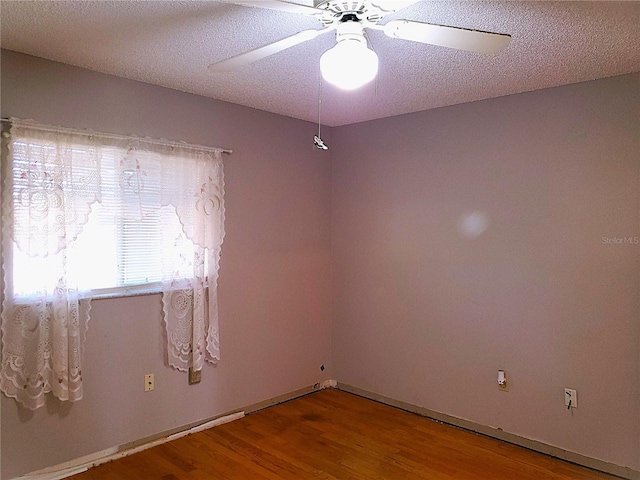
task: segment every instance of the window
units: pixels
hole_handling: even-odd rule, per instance
[[[27,296],[43,290],[51,293],[56,287],[62,262],[69,276],[77,279],[77,289],[82,292],[92,292],[92,296],[104,294],[120,294],[161,289],[161,281],[168,276],[188,278],[192,275],[187,264],[172,264],[168,272],[163,272],[162,255],[186,259],[194,250],[194,242],[185,237],[174,205],[162,205],[161,192],[161,162],[178,162],[172,155],[129,149],[123,154],[122,149],[102,145],[100,149],[100,179],[97,191],[97,199],[91,203],[86,222],[67,248],[54,254],[32,257],[14,242],[13,249],[13,281],[14,295]],[[13,143],[13,157],[14,201],[22,201],[27,198],[41,202],[37,210],[45,213],[56,167],[55,160],[57,155],[52,146],[40,143],[33,139],[25,138]],[[89,148],[79,143],[67,146],[72,156],[78,159],[85,159],[94,154]],[[18,210],[20,216],[15,224],[33,228],[32,210]],[[35,173],[27,158],[35,153],[42,158],[54,160],[41,163],[40,168],[46,173]],[[83,176],[94,175],[89,170]]]
[[[76,401],[82,398],[82,358],[92,296],[117,295],[150,290],[161,291],[168,364],[179,370],[200,370],[205,362],[219,360],[217,301],[217,279],[221,247],[224,236],[224,188],[221,150],[153,140],[88,133],[12,120],[9,135],[2,136],[2,251],[4,298],[2,305],[2,341],[0,389],[30,410],[45,405],[44,395],[49,392],[61,400]]]

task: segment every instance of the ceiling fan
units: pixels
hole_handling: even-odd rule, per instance
[[[365,29],[383,31],[388,37],[486,54],[495,54],[509,45],[510,35],[406,20],[392,20],[383,25],[379,23],[389,14],[420,0],[324,0],[313,7],[276,0],[225,0],[229,3],[283,11],[315,17],[321,23],[322,28],[302,31],[278,41],[212,64],[208,67],[211,72],[226,72],[254,62],[304,42],[311,40],[324,33],[336,30],[336,45],[321,56],[320,65],[323,78],[330,83],[347,90],[355,89],[372,80],[377,75],[378,63],[377,54],[367,47]]]

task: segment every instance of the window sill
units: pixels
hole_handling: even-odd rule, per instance
[[[117,287],[99,289],[95,289],[87,291],[86,290],[79,293],[79,299],[87,299],[96,300],[114,298],[128,297],[159,294],[163,292],[162,284],[160,281],[146,284]],[[27,301],[26,299],[33,298],[38,298],[33,295],[24,294],[17,297]],[[45,301],[50,301],[53,297],[47,296]],[[209,288],[208,282],[205,285],[205,289]],[[180,290],[180,287],[175,288]]]
[[[158,282],[153,283],[123,287],[118,287],[92,290],[89,296],[92,300],[99,299],[126,297],[136,296],[157,294],[162,292],[162,284]]]

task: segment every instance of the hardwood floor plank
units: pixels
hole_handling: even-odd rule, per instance
[[[239,420],[191,435],[100,466],[73,477],[74,480],[298,480],[369,480],[373,479],[414,480],[543,480],[611,480],[617,478],[484,436],[470,432],[337,390],[325,390],[248,415]]]

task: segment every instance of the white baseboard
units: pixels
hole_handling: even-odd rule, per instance
[[[336,387],[338,381],[331,379],[314,385],[281,395],[246,407],[238,412],[214,418],[203,423],[191,424],[169,431],[90,454],[73,460],[39,470],[13,479],[14,480],[60,480],[85,471],[92,467],[120,458],[131,455],[155,446],[210,428],[242,418],[246,414],[250,413],[309,394],[322,389]]]
[[[435,420],[444,423],[455,426],[529,449],[579,465],[630,480],[640,480],[640,471],[607,462],[569,451],[534,440],[529,439],[497,429],[472,422],[387,397],[377,394],[343,383],[338,383],[337,388],[344,391]]]
[[[85,471],[92,467],[114,460],[125,457],[156,446],[197,432],[233,421],[238,419],[244,417],[244,412],[238,412],[233,414],[222,416],[188,429],[147,442],[132,448],[128,448],[114,447],[67,462],[51,467],[46,468],[17,478],[14,480],[60,480]]]

